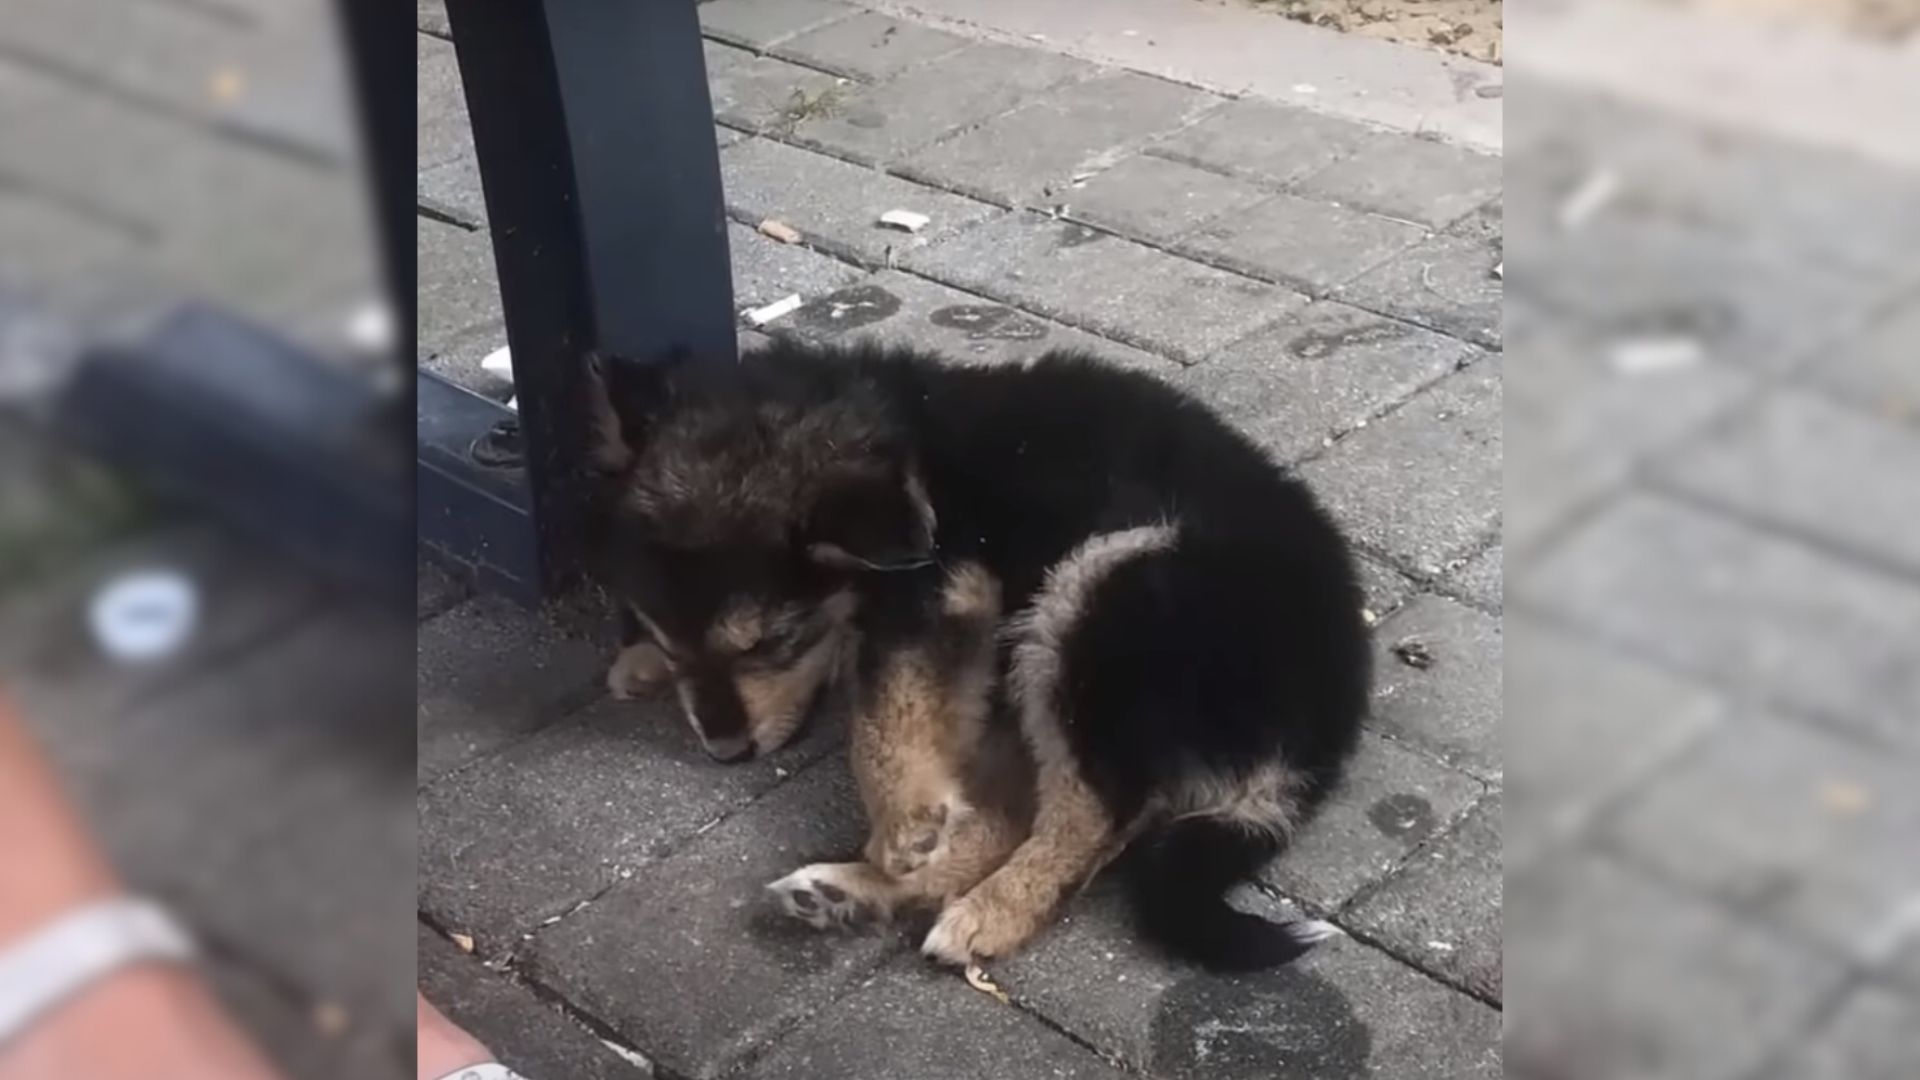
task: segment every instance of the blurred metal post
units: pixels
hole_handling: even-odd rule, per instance
[[[580,574],[580,494],[589,428],[584,400],[583,356],[592,349],[642,364],[683,352],[729,362],[737,346],[718,159],[695,0],[607,3],[596,0],[449,0],[447,6],[475,140],[514,368],[518,416],[420,374],[421,541],[458,562],[483,569],[482,581],[528,599],[563,588]],[[525,521],[515,526],[510,503],[516,490],[524,493]]]

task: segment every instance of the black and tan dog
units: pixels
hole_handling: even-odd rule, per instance
[[[710,754],[729,760],[783,744],[830,681],[850,676],[857,711],[916,710],[957,740],[944,750],[981,766],[914,777],[910,759],[871,758],[861,773],[893,787],[867,796],[887,805],[865,863],[810,866],[777,884],[791,912],[830,922],[918,898],[942,905],[923,950],[955,964],[1003,955],[1025,943],[1097,869],[1119,856],[1144,931],[1178,951],[1216,968],[1259,968],[1289,961],[1331,930],[1311,921],[1277,924],[1231,909],[1224,895],[1273,856],[1334,785],[1355,745],[1371,676],[1360,592],[1347,545],[1305,488],[1202,406],[1154,378],[1059,352],[1022,367],[956,367],[908,350],[827,350],[782,342],[727,366],[695,363],[644,369],[603,361],[596,389],[605,580],[648,632],[612,673],[617,689],[641,674],[666,673]],[[996,649],[966,630],[987,607],[1006,614]],[[898,716],[879,716],[871,730],[899,730]]]

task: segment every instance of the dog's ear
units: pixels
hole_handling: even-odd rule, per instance
[[[803,537],[808,556],[821,565],[847,569],[892,571],[929,565],[934,555],[936,518],[924,487],[915,469],[865,472],[836,479],[826,485],[812,507]]]
[[[654,364],[641,364],[595,351],[585,357],[586,395],[589,420],[590,459],[595,468],[606,473],[620,473],[633,462],[635,445],[649,420],[665,408],[670,394],[668,372],[680,359],[676,356]]]

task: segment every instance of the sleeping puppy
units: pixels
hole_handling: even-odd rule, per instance
[[[664,669],[708,751],[728,761],[782,745],[829,682],[851,680],[860,710],[919,709],[970,730],[1004,731],[1031,765],[1031,823],[1010,814],[1013,847],[977,880],[927,897],[942,907],[922,950],[956,965],[1004,955],[1027,942],[1096,871],[1120,855],[1143,932],[1214,969],[1256,969],[1290,961],[1331,930],[1318,922],[1273,923],[1228,907],[1227,890],[1258,872],[1332,789],[1355,746],[1370,684],[1370,653],[1355,570],[1346,543],[1307,490],[1201,405],[1154,378],[1071,353],[1051,353],[1023,367],[951,367],[926,354],[868,346],[842,350],[780,342],[729,365],[691,363],[647,368],[603,361],[594,380],[602,578],[648,635],[623,665]],[[968,565],[993,579],[1006,617],[987,680],[897,659],[939,652],[941,599]],[[781,883],[789,909],[803,915],[872,894],[847,887],[845,863],[808,868]],[[900,811],[912,849],[933,822],[934,852],[962,837],[961,803],[916,790]],[[884,844],[866,866],[893,886],[945,860],[886,868]],[[1000,688],[1003,711],[967,700]]]

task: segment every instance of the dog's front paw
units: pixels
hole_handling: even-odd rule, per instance
[[[980,933],[981,927],[978,914],[963,896],[943,910],[921,945],[922,954],[939,963],[962,967],[972,965],[976,959],[973,943]]]
[[[874,921],[879,913],[871,898],[866,896],[861,864],[835,864],[823,863],[806,866],[768,885],[767,889],[772,892],[787,914],[818,929],[855,927]]]

